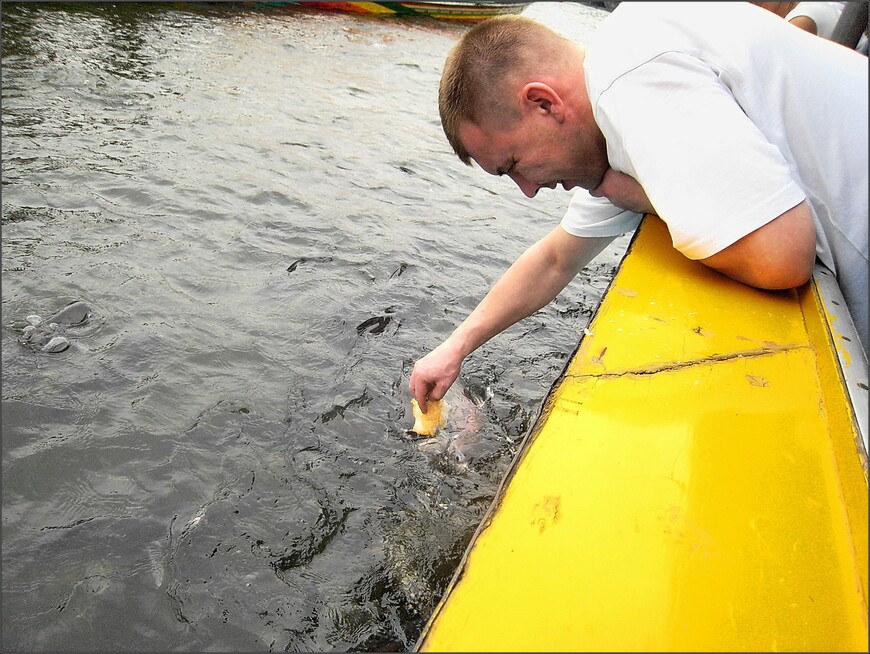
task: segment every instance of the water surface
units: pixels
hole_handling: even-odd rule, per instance
[[[412,648],[551,385],[567,362],[621,255],[622,240],[581,274],[554,303],[484,346],[469,358],[458,384],[471,398],[484,398],[477,443],[468,462],[422,449],[404,432],[412,423],[407,382],[413,362],[448,335],[518,254],[557,223],[570,196],[550,190],[529,201],[509,182],[463,166],[450,151],[437,120],[437,85],[444,56],[465,27],[431,20],[385,19],[250,5],[97,4],[3,4],[2,73],[2,650],[207,650],[266,651],[383,650]],[[21,321],[33,313],[44,317],[78,298],[93,308],[89,321],[66,331],[72,347],[55,355],[21,345]],[[583,40],[606,13],[573,3],[537,3],[525,11]]]

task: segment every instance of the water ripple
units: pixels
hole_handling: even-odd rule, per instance
[[[619,256],[612,253],[578,277],[555,303],[478,350],[464,366],[459,384],[482,397],[491,392],[463,465],[406,437],[411,418],[407,380],[414,360],[447,337],[516,256],[555,225],[570,198],[554,193],[529,201],[507,182],[461,165],[444,139],[437,113],[437,85],[444,56],[465,27],[430,21],[389,20],[247,3],[10,3],[3,6],[3,323],[3,640],[9,649],[172,650],[401,651],[412,647],[547,391],[572,351]],[[20,322],[33,313],[45,315],[75,298],[85,298],[95,314],[87,325],[66,331],[72,347],[57,355],[22,346]],[[572,14],[567,24],[588,30],[590,8],[556,2]]]

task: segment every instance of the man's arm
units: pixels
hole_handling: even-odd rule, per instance
[[[770,222],[746,235],[714,255],[700,260],[704,264],[734,279],[757,288],[768,289],[782,289],[800,286],[810,278],[814,265],[816,235],[808,202],[804,201]],[[589,193],[595,197],[605,197],[615,206],[637,212],[656,213],[640,184],[633,178],[623,173],[608,169],[600,185]]]
[[[440,400],[459,375],[462,362],[472,352],[491,338],[544,306],[556,297],[574,276],[612,241],[614,237],[586,238],[570,235],[559,225],[522,254],[509,268],[472,312],[445,341],[415,364],[409,383],[410,389],[425,414],[428,399]]]
[[[717,253],[699,261],[734,279],[755,287],[765,289],[785,289],[800,286],[811,277],[815,258],[815,246],[816,236],[809,205],[804,201]]]

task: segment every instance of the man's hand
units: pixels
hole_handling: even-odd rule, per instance
[[[613,237],[578,237],[570,234],[559,226],[529,248],[516,260],[473,311],[442,344],[415,364],[408,386],[423,412],[428,408],[427,399],[440,400],[459,375],[461,364],[468,355],[492,337],[541,308],[553,299],[577,273],[612,241]]]
[[[641,214],[656,213],[645,192],[638,182],[630,176],[612,169],[608,168],[600,184],[589,192],[594,197],[606,197],[615,207]]]
[[[409,388],[417,401],[422,412],[426,414],[428,407],[428,400],[440,400],[457,378],[464,358],[451,343],[449,338],[428,354],[415,363],[409,383]]]

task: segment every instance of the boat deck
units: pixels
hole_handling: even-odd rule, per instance
[[[815,282],[791,291],[765,292],[732,281],[673,250],[665,225],[655,216],[646,217],[573,359],[550,393],[540,417],[417,646],[421,651],[867,651],[868,493],[866,451],[837,358],[841,335],[830,331]],[[866,404],[866,362],[848,362],[861,375]]]

